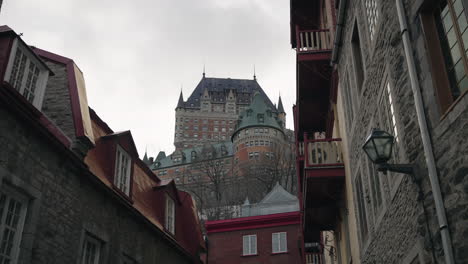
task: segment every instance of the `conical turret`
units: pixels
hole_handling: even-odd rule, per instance
[[[183,108],[184,106],[183,94],[181,90],[177,106],[176,108]]]

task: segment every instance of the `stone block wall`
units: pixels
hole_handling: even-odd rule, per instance
[[[0,105],[0,189],[9,188],[28,198],[28,208],[20,247],[19,264],[39,264],[80,263],[83,239],[87,232],[103,243],[100,263],[122,263],[124,254],[139,263],[193,263],[177,247],[166,239],[138,213],[105,187],[80,164],[80,160],[62,146],[56,144],[22,119],[14,112]]]
[[[370,37],[364,1],[348,1],[348,5],[338,66],[338,70],[342,89],[348,89],[352,96],[355,113],[352,122],[347,122],[346,127],[348,142],[354,196],[357,200],[355,180],[360,174],[363,183],[367,220],[369,231],[367,236],[360,238],[360,250],[362,263],[407,263],[417,259],[422,263],[444,263],[443,253],[435,210],[420,133],[399,26],[395,1],[377,1],[379,16],[372,41]],[[410,26],[409,31],[428,122],[451,234],[456,263],[467,263],[468,235],[468,142],[465,138],[468,134],[468,97],[461,98],[448,113],[442,113],[439,108],[431,73],[435,70],[429,67],[426,43],[419,16],[421,1],[405,1],[407,19]],[[386,82],[390,83],[395,110],[396,122],[398,128],[400,153],[397,163],[414,163],[418,168],[416,176],[420,181],[414,181],[412,177],[393,173],[386,175],[380,174],[383,203],[378,209],[374,210],[370,179],[365,157],[361,147],[372,127],[379,125],[376,115],[382,107],[379,100],[386,91]],[[355,74],[355,65],[352,54],[351,39],[355,22],[358,26],[364,67],[364,81],[361,90],[356,87]],[[361,228],[358,219],[358,230]]]

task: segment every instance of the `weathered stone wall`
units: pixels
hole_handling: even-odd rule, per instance
[[[425,263],[444,263],[443,254],[433,200],[415,108],[408,73],[400,31],[395,1],[377,1],[379,13],[374,40],[370,38],[363,1],[349,1],[338,68],[341,83],[349,76],[349,84],[339,86],[351,90],[355,112],[353,122],[346,124],[352,177],[354,184],[357,173],[361,173],[363,184],[369,231],[367,238],[360,238],[361,259],[363,263],[400,263],[404,260],[413,261],[408,256],[417,257]],[[467,221],[468,217],[468,142],[465,138],[468,134],[468,97],[462,98],[448,114],[440,113],[431,76],[432,69],[428,66],[428,54],[418,12],[421,1],[406,1],[406,6],[412,44],[427,117],[443,194],[457,263],[468,263],[468,225]],[[369,178],[367,174],[366,159],[361,147],[372,126],[376,126],[376,114],[381,106],[379,99],[386,88],[386,79],[390,83],[395,106],[396,121],[399,132],[400,163],[415,163],[419,168],[416,177],[421,179],[422,199],[419,199],[419,186],[410,177],[396,174],[380,175],[384,200],[383,204],[376,213],[373,209]],[[364,81],[360,94],[356,86],[351,47],[351,37],[355,20],[358,24],[364,65]],[[356,190],[354,185],[354,196],[356,200]]]
[[[42,112],[46,114],[71,140],[75,140],[75,129],[71,106],[70,93],[68,87],[68,81],[66,65],[57,63],[53,63],[46,61],[47,66],[54,72],[54,76],[49,77],[44,97]]]
[[[18,119],[16,115],[0,105],[0,189],[10,187],[29,198],[27,214],[21,244],[19,264],[48,264],[75,263],[79,262],[84,235],[87,231],[103,241],[103,249],[100,263],[121,263],[123,254],[127,255],[141,263],[192,263],[186,257],[143,220],[127,205],[97,182],[96,178],[90,177],[53,144],[35,129]]]

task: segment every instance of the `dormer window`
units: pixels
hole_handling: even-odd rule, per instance
[[[7,82],[28,100],[33,105],[40,110],[41,108],[49,72],[44,63],[37,58],[30,49],[25,46],[17,37],[13,43],[7,68],[4,81]]]
[[[127,195],[131,194],[130,193],[130,186],[131,164],[131,159],[129,155],[123,150],[124,149],[117,144],[116,157],[115,166],[114,185],[121,191]]]
[[[168,195],[166,195],[166,206],[165,223],[165,227],[171,234],[175,234],[175,203],[173,199]]]
[[[196,160],[197,158],[197,152],[196,151],[192,151],[191,154],[191,158],[192,160]]]
[[[251,116],[253,111],[250,109],[248,110],[247,111],[247,116]]]

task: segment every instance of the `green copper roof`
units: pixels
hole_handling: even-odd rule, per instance
[[[270,108],[264,100],[260,94],[256,94],[252,100],[252,102],[248,108],[239,116],[238,124],[236,130],[233,134],[232,137],[239,131],[245,128],[252,127],[270,127],[275,128],[282,131],[281,126],[277,118],[277,114],[275,110]]]

